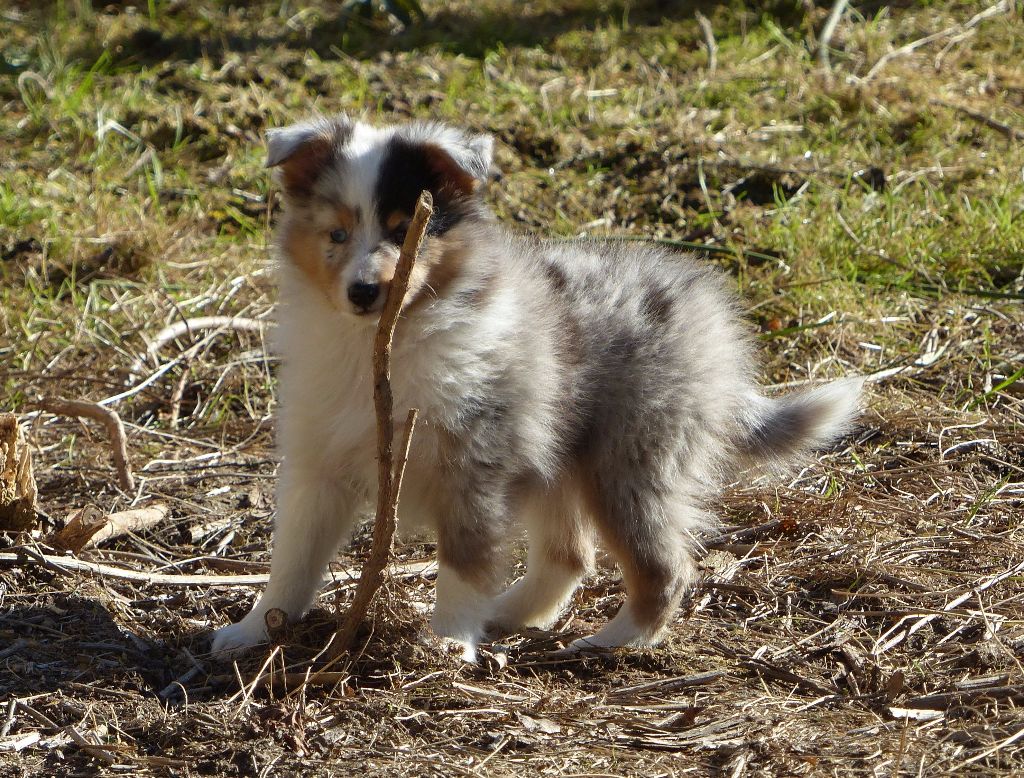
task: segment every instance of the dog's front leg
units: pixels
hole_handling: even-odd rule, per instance
[[[357,504],[353,490],[341,481],[313,468],[303,467],[290,463],[287,457],[282,465],[278,489],[278,512],[274,531],[270,579],[264,593],[248,615],[239,622],[216,630],[212,640],[211,652],[236,652],[267,641],[265,614],[272,609],[281,609],[293,622],[303,617],[313,603],[329,563],[353,526]]]
[[[464,660],[475,662],[477,646],[493,613],[494,599],[504,568],[501,549],[506,523],[505,501],[502,488],[491,479],[458,478],[448,507],[439,518],[438,533],[438,553],[439,569],[436,585],[436,601],[432,624],[435,633],[452,641]]]

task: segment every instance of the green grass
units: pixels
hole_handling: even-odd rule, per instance
[[[43,249],[6,266],[9,338],[35,319],[73,321],[94,293],[111,305],[123,285],[160,283],[141,298],[162,308],[229,274],[262,265],[269,179],[261,165],[260,132],[317,111],[369,112],[372,118],[437,117],[496,133],[504,178],[491,197],[501,216],[521,227],[554,236],[574,235],[587,223],[595,233],[675,239],[700,231],[764,319],[781,315],[794,333],[831,310],[859,311],[866,319],[900,308],[907,299],[953,294],[1019,295],[1024,257],[1023,192],[1018,145],[952,109],[927,103],[934,96],[971,106],[1011,125],[1024,126],[1019,76],[1011,65],[1022,44],[1004,22],[986,21],[974,38],[945,52],[941,68],[928,66],[936,47],[894,61],[870,84],[857,82],[879,55],[927,29],[963,20],[962,5],[939,3],[847,19],[833,42],[835,73],[829,81],[819,72],[810,37],[821,21],[788,4],[717,6],[711,16],[718,42],[718,72],[709,75],[698,27],[687,15],[664,20],[655,12],[580,1],[563,14],[561,4],[541,4],[520,20],[501,3],[453,10],[390,40],[377,26],[342,22],[331,5],[315,6],[287,27],[273,22],[279,6],[170,8],[152,2],[142,14],[126,15],[59,3],[54,14],[20,14],[2,53],[21,73],[2,88],[11,105],[0,122],[0,134],[17,162],[0,188],[0,245],[8,248],[31,236]],[[89,263],[102,247],[135,257],[130,273],[115,267],[93,291]],[[868,167],[884,171],[888,188],[875,192],[855,176]],[[737,181],[769,168],[759,191],[732,190]],[[110,326],[138,329],[127,309],[118,307]],[[158,265],[169,259],[191,267],[186,273],[165,272]],[[347,35],[339,46],[331,32],[341,28]],[[450,19],[471,20],[462,32]]]

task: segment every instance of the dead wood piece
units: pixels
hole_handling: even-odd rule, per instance
[[[714,34],[713,28],[710,21],[704,14],[697,10],[695,13],[695,18],[702,32],[705,47],[707,51],[708,61],[707,70],[709,75],[713,75],[717,68],[717,51],[718,49]]]
[[[811,692],[831,697],[836,697],[836,690],[831,690],[811,680],[798,675],[788,670],[770,664],[762,660],[752,659],[741,663],[742,666],[765,677],[785,683],[789,683]]]
[[[977,704],[983,701],[997,701],[1002,700],[1017,703],[1024,702],[1024,685],[1015,685],[970,689],[964,689],[946,693],[939,693],[915,697],[905,701],[903,707],[909,709],[920,709],[945,710],[951,707]]]
[[[1013,127],[990,116],[966,106],[937,98],[933,98],[928,101],[935,105],[939,105],[961,113],[1013,140],[1024,141],[1024,130]]]
[[[68,517],[63,528],[54,532],[47,539],[47,543],[55,549],[70,551],[75,554],[81,551],[107,523],[107,518],[99,508],[93,505],[88,505],[71,512]]]
[[[166,519],[169,514],[169,509],[166,505],[160,504],[104,515],[96,506],[87,506],[70,514],[64,528],[54,533],[49,539],[50,544],[57,548],[67,550],[76,554],[85,548],[94,547],[105,541],[125,535],[154,527]]]
[[[42,554],[31,548],[23,546],[14,552],[0,552],[0,564],[5,563],[19,565],[27,562],[34,562],[58,573],[90,573],[101,577],[127,580],[149,585],[159,585],[177,587],[252,586],[265,585],[269,580],[269,573],[225,575],[193,574],[170,574],[132,570],[69,557]],[[414,578],[430,572],[435,562],[414,562],[397,566],[395,572],[398,576]],[[355,570],[342,570],[335,573],[327,573],[323,580],[326,585],[337,578],[355,577]]]
[[[729,675],[725,670],[714,670],[691,675],[660,679],[636,685],[610,690],[607,696],[614,698],[618,701],[623,697],[633,697],[648,693],[656,693],[660,694],[676,691],[682,689],[707,685]]]
[[[111,443],[113,460],[119,477],[119,482],[122,489],[129,492],[134,491],[134,478],[128,462],[124,427],[118,414],[111,409],[90,401],[70,400],[59,398],[44,398],[35,404],[42,410],[58,415],[92,419],[104,425],[106,429]]]
[[[391,557],[397,521],[397,507],[402,478],[407,460],[417,413],[416,408],[409,411],[406,423],[400,461],[395,466],[393,459],[393,399],[390,383],[390,360],[393,337],[408,287],[410,277],[429,220],[433,212],[431,194],[424,190],[418,199],[413,219],[402,246],[394,277],[380,317],[374,343],[373,360],[374,382],[374,402],[377,424],[378,450],[378,497],[371,552],[363,568],[352,603],[338,629],[330,658],[338,658],[350,649],[358,626],[365,618],[375,594],[384,583],[386,567]]]
[[[117,763],[118,759],[114,753],[98,744],[90,741],[73,726],[70,725],[64,728],[64,734],[68,735],[75,744],[89,755],[99,760],[112,765]]]
[[[271,640],[276,642],[286,627],[288,616],[282,609],[276,608],[272,608],[265,613],[264,618],[267,633]]]
[[[36,520],[36,506],[37,490],[33,472],[31,455],[16,417],[9,413],[1,413],[0,418],[0,531],[24,532],[33,528]]]
[[[249,684],[252,688],[272,688],[286,692],[294,690],[306,685],[321,686],[334,686],[345,683],[352,677],[350,673],[342,671],[326,671],[296,672],[264,671],[258,674]],[[237,681],[236,676],[215,676],[210,679],[214,684],[229,684]]]
[[[112,513],[107,516],[107,523],[91,539],[85,547],[95,546],[114,538],[152,528],[161,523],[169,516],[170,511],[168,505],[159,504]]]
[[[267,321],[245,317],[217,315],[219,316],[206,316],[178,321],[166,327],[157,334],[148,349],[153,356],[166,344],[184,335],[201,330],[213,330],[252,332],[263,334],[269,325]]]

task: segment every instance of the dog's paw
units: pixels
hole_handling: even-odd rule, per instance
[[[596,636],[590,636],[575,640],[565,647],[551,652],[551,656],[558,658],[568,658],[591,655],[610,653],[617,647],[604,644],[600,641],[595,639]]]
[[[448,653],[457,656],[464,662],[468,664],[477,664],[478,660],[477,649],[475,642],[464,641],[446,637],[440,637],[440,642],[443,649]]]
[[[253,619],[251,614],[239,622],[217,629],[212,635],[210,648],[211,654],[227,657],[239,654],[255,646],[269,642],[263,618]]]

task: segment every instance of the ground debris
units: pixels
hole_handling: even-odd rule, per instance
[[[23,433],[14,414],[0,413],[0,531],[25,532],[35,527],[37,488],[33,472],[32,457]]]

